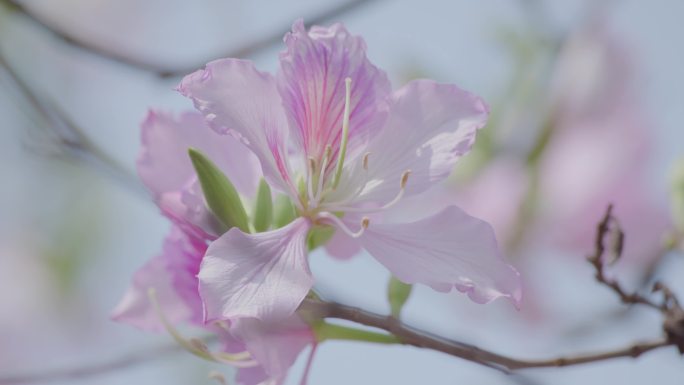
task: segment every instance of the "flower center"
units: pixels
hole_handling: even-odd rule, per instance
[[[307,201],[303,206],[309,210],[318,207],[327,192],[336,189],[340,182],[344,165],[349,137],[349,125],[351,110],[351,87],[352,79],[348,77],[345,80],[345,87],[344,110],[342,118],[342,128],[341,139],[334,171],[331,177],[327,172],[332,160],[333,149],[331,145],[327,144],[322,158],[318,161],[312,157],[307,158],[307,173],[306,196],[303,200]]]
[[[328,169],[331,165],[333,152],[332,145],[326,144],[322,159],[318,160],[310,156],[306,161],[307,176],[305,186],[301,185],[300,196],[302,209],[300,215],[310,218],[315,223],[333,225],[354,238],[361,236],[369,224],[369,217],[363,217],[358,230],[353,231],[344,223],[336,213],[381,211],[394,205],[402,199],[411,170],[407,170],[402,173],[400,180],[400,189],[395,198],[381,206],[370,209],[350,206],[352,199],[325,205],[321,204],[328,193],[335,190],[338,186],[342,177],[344,165],[349,138],[351,106],[351,78],[345,78],[345,87],[344,110],[342,118],[342,126],[341,139],[334,171],[330,174]],[[368,171],[369,167],[369,158],[371,154],[367,151],[361,159],[363,170]],[[362,192],[363,188],[359,188],[355,196]]]

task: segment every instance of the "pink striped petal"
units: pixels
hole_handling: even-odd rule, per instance
[[[370,225],[360,240],[366,250],[393,273],[399,279],[407,283],[419,283],[427,285],[438,291],[447,292],[454,287],[467,294],[476,303],[487,303],[499,297],[509,298],[518,307],[521,300],[521,285],[518,272],[504,261],[498,249],[492,228],[489,224],[470,216],[455,206],[450,206],[433,216],[411,223],[392,224],[378,223]]]
[[[161,309],[171,323],[189,322],[199,325],[203,325],[202,308],[201,302],[197,288],[198,282],[196,275],[199,269],[201,259],[206,249],[204,241],[193,239],[174,226],[164,242],[162,253],[151,260],[135,273],[132,284],[112,314],[112,318],[117,321],[127,323],[142,329],[159,331],[165,329],[148,298],[148,289],[154,289]]]
[[[469,151],[475,140],[476,131],[485,125],[488,113],[488,107],[481,99],[453,85],[441,84],[428,80],[417,80],[409,83],[394,93],[387,122],[382,130],[368,146],[368,170],[363,169],[361,162],[355,162],[340,184],[341,188],[331,200],[342,200],[350,196],[355,197],[357,204],[364,202],[373,202],[382,203],[392,200],[398,193],[402,176],[407,169],[411,171],[406,188],[406,195],[416,194],[426,190],[449,175],[458,159]]]
[[[347,260],[352,258],[361,252],[362,249],[356,239],[352,238],[338,229],[329,241],[324,246],[327,253],[329,255],[340,260]],[[355,222],[352,224],[356,225],[360,222]]]
[[[306,237],[311,224],[307,219],[299,218],[279,229],[267,232],[252,234],[246,234],[234,227],[210,245],[202,262],[199,274],[200,285],[199,290],[205,306],[205,316],[207,321],[245,317],[252,317],[262,319],[284,319],[293,313],[307,294],[314,281],[308,266],[306,244]]]
[[[245,318],[237,320],[231,327],[231,331],[244,342],[248,350],[269,376],[276,377],[283,377],[296,360],[301,351],[309,345],[315,343],[316,339],[309,325],[301,320],[298,315],[294,314],[288,318],[274,322],[266,322],[252,318]]]
[[[366,45],[361,37],[353,36],[339,23],[329,27],[314,26],[307,33],[302,20],[297,20],[284,40],[288,49],[280,54],[281,70],[277,75],[278,87],[291,124],[293,136],[301,146],[306,155],[318,160],[322,158],[326,145],[331,145],[334,160],[341,141],[342,121],[345,99],[345,78],[352,78],[350,127],[349,136],[348,157],[353,158],[359,148],[365,147],[370,134],[379,129],[386,116],[385,99],[390,95],[391,86],[385,73],[370,63],[366,56]]]
[[[185,77],[177,89],[184,95],[192,99],[196,108],[203,113],[212,128],[221,134],[230,133],[247,145],[260,161],[263,173],[270,184],[286,192],[296,191],[290,180],[289,166],[286,158],[287,122],[274,78],[269,74],[258,71],[251,62],[237,59],[222,59],[208,63],[205,69],[197,71]]]

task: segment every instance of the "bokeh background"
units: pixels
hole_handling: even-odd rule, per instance
[[[509,259],[524,275],[527,301],[519,312],[503,301],[484,306],[472,304],[461,294],[442,295],[418,286],[404,311],[407,323],[525,359],[620,347],[660,335],[659,316],[643,309],[624,309],[610,292],[595,283],[585,257],[591,250],[595,224],[612,201],[627,237],[624,257],[611,269],[631,287],[644,289],[660,278],[684,296],[684,260],[681,249],[667,247],[674,230],[670,198],[672,168],[684,154],[684,114],[681,92],[684,87],[684,54],[680,41],[684,34],[684,3],[678,0],[578,1],[525,0],[453,1],[328,0],[324,1],[40,0],[0,3],[0,300],[0,378],[106,363],[126,356],[137,362],[95,376],[58,380],[55,384],[211,384],[206,374],[214,368],[230,376],[231,368],[212,366],[184,352],[173,351],[170,336],[147,334],[109,320],[109,314],[124,292],[134,271],[158,251],[168,226],[134,176],[139,143],[139,126],[149,106],[178,112],[190,108],[190,102],[172,90],[183,73],[199,68],[208,60],[231,54],[253,59],[261,70],[276,70],[281,37],[296,18],[343,21],[353,33],[365,36],[371,61],[387,71],[396,88],[411,78],[426,77],[453,83],[483,96],[493,108],[490,124],[481,133],[474,151],[461,161],[447,184],[434,192],[434,200],[449,200],[492,223]],[[604,384],[681,384],[684,378],[684,360],[672,349],[662,349],[635,360],[623,359],[563,369],[527,370],[511,377],[438,353],[410,348],[331,342],[320,347],[310,378],[310,384]],[[323,296],[379,312],[388,312],[385,296],[388,273],[364,254],[350,261],[336,261],[319,252],[310,259]],[[288,384],[297,384],[305,361],[303,354],[289,375]]]

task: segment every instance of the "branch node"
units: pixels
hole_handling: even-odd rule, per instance
[[[674,308],[667,313],[667,316],[663,324],[663,328],[669,343],[677,347],[680,354],[684,355],[684,311],[680,308]]]

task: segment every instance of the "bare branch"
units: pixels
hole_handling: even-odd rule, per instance
[[[638,304],[661,310],[661,305],[657,304],[651,300],[636,293],[628,293],[617,281],[607,277],[605,274],[605,256],[606,252],[605,239],[611,230],[611,225],[616,223],[615,219],[612,215],[613,206],[609,205],[603,218],[598,224],[595,241],[595,252],[587,258],[595,269],[595,277],[598,282],[610,288],[620,299],[625,305]],[[619,239],[623,239],[622,229],[618,229],[618,234],[615,236]],[[618,247],[617,254],[621,253],[621,247]]]
[[[220,57],[233,57],[240,58],[247,57],[281,42],[283,34],[289,29],[289,25],[277,28],[273,34],[263,38],[254,40],[235,49],[200,60],[194,65],[183,68],[174,68],[160,63],[156,63],[133,57],[105,46],[96,44],[82,37],[59,29],[46,20],[32,13],[16,0],[0,0],[5,3],[10,5],[17,11],[33,22],[51,33],[65,43],[117,63],[144,71],[154,73],[161,77],[179,77],[194,71],[199,68],[203,67],[205,63]],[[376,0],[349,0],[313,16],[307,18],[307,24],[322,24],[355,10]]]
[[[346,305],[313,299],[306,299],[303,308],[319,317],[341,319],[350,321],[384,330],[398,337],[402,344],[438,351],[453,356],[505,372],[522,369],[553,367],[564,367],[624,357],[631,357],[635,358],[646,352],[674,344],[664,338],[646,342],[634,344],[624,348],[604,352],[584,354],[575,356],[538,360],[525,360],[513,358],[489,351],[470,344],[441,337],[409,326],[390,316],[384,316]]]
[[[473,345],[441,337],[409,326],[390,316],[384,316],[346,305],[311,298],[304,301],[301,309],[321,317],[347,320],[384,330],[398,337],[403,344],[437,351],[507,373],[521,369],[564,367],[625,357],[635,358],[649,351],[673,345],[669,340],[663,339],[635,344],[627,347],[606,352],[585,354],[576,356],[539,360],[522,360],[509,357],[480,348]],[[138,365],[181,350],[180,345],[169,345],[127,355],[111,361],[99,364],[49,371],[35,374],[0,377],[0,385],[16,385],[68,380],[78,380]]]

